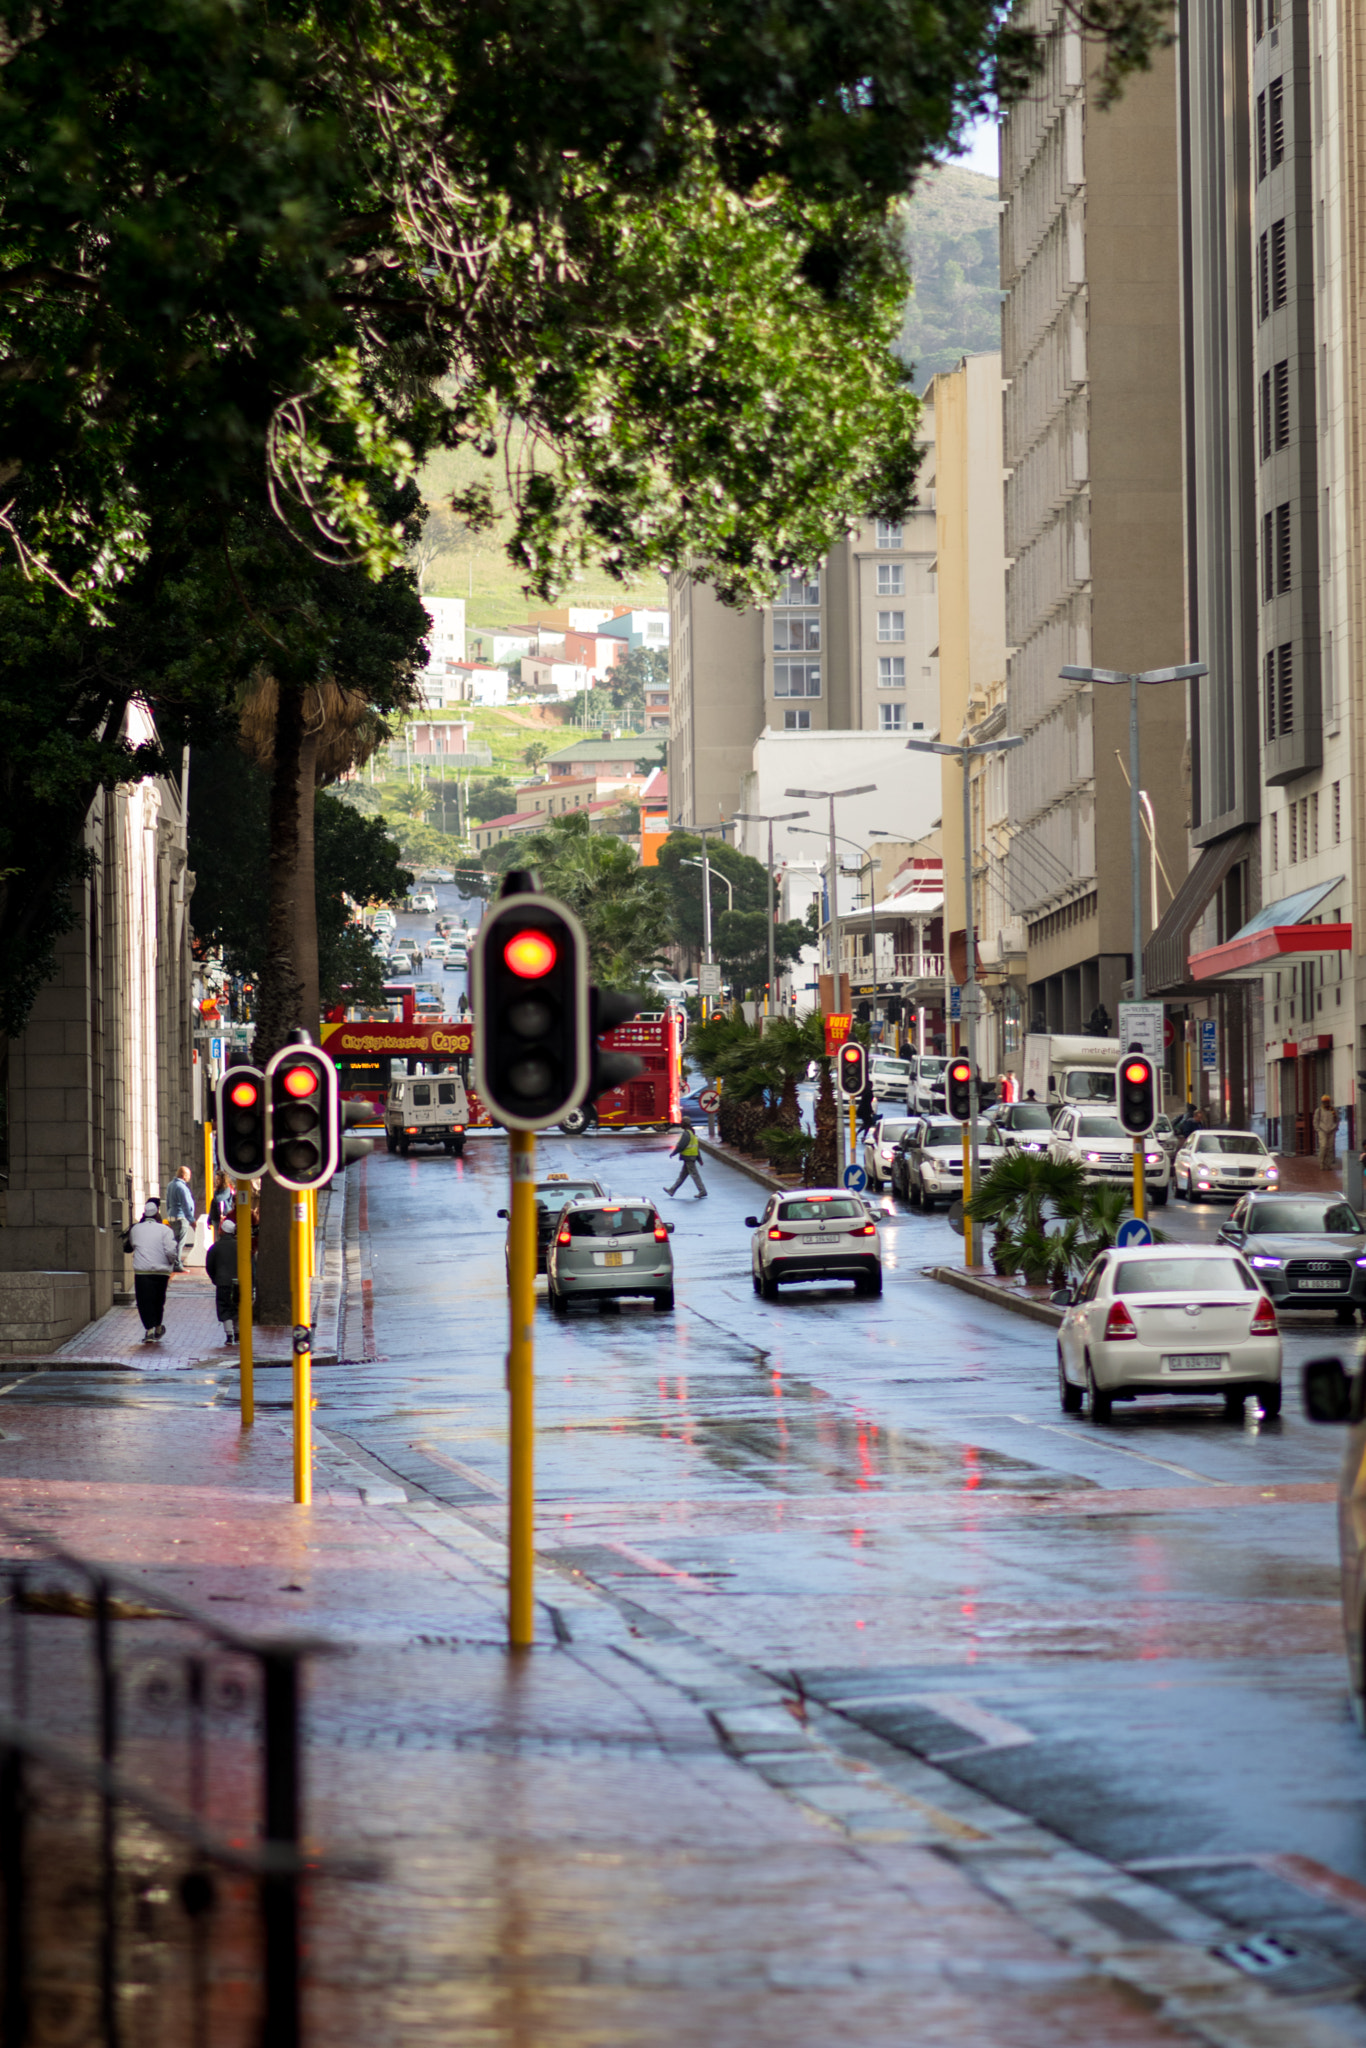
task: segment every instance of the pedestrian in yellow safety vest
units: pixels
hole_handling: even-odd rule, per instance
[[[665,1191],[670,1196],[676,1195],[686,1179],[691,1179],[696,1188],[698,1198],[706,1198],[708,1192],[703,1184],[698,1163],[700,1155],[700,1144],[697,1133],[689,1120],[683,1119],[679,1139],[670,1156],[681,1161],[680,1172],[674,1184]]]

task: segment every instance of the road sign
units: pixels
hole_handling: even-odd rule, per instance
[[[707,1089],[700,1094],[698,1100],[703,1111],[710,1115],[719,1108],[721,1099],[719,1091],[715,1089]]]
[[[1163,1035],[1163,1044],[1165,1049],[1170,1050],[1176,1041],[1176,1027],[1170,1018],[1164,1018]]]
[[[852,1026],[852,1013],[838,1013],[832,1012],[825,1016],[825,1048],[827,1056],[833,1055],[848,1037]]]
[[[1121,1053],[1126,1053],[1136,1048],[1155,1062],[1160,1062],[1165,1044],[1164,1029],[1165,1018],[1163,1003],[1127,1002],[1118,1005],[1118,1034]]]
[[[716,963],[701,963],[698,971],[699,995],[711,998],[720,997],[722,992],[722,977],[720,965]]]
[[[1217,1065],[1217,1021],[1213,1019],[1202,1019],[1200,1023],[1200,1042],[1201,1068],[1206,1069],[1214,1069]]]
[[[209,1055],[212,1060],[221,1062],[223,1054],[223,1039],[217,1035],[209,1039]]]
[[[1153,1234],[1150,1226],[1145,1220],[1135,1217],[1129,1217],[1121,1224],[1117,1232],[1116,1242],[1119,1249],[1153,1244]]]
[[[962,1013],[961,1004],[963,991],[957,984],[950,986],[949,997],[950,1004],[949,1013],[951,1020],[960,1020]]]
[[[843,1176],[843,1185],[855,1193],[861,1193],[865,1190],[867,1183],[867,1176],[865,1170],[857,1164],[851,1164],[845,1168]]]

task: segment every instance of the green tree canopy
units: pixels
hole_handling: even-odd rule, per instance
[[[620,717],[638,724],[643,721],[646,688],[668,686],[670,673],[668,652],[643,647],[630,649],[608,672],[605,682],[605,690]]]
[[[543,888],[569,905],[580,917],[587,933],[595,982],[608,989],[637,988],[650,968],[661,963],[668,934],[669,904],[667,886],[657,870],[643,867],[629,843],[609,833],[594,833],[585,812],[567,813],[549,822],[543,831],[519,837],[505,864],[537,869]]]

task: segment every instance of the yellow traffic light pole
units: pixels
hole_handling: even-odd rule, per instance
[[[254,1393],[253,1320],[251,1182],[238,1179],[235,1189],[235,1213],[237,1240],[237,1272],[239,1295],[239,1380],[241,1426],[246,1429],[254,1425]]]
[[[306,1193],[297,1193],[292,1206],[291,1259],[293,1323],[293,1347],[294,1499],[296,1504],[311,1505],[311,1288],[308,1270],[307,1221],[309,1204]]]
[[[973,1196],[971,1153],[971,1122],[964,1122],[961,1127],[962,1145],[962,1173],[963,1185],[965,1266],[970,1268],[975,1264],[974,1249],[974,1223],[967,1210]]]
[[[1136,1218],[1146,1221],[1146,1193],[1145,1166],[1146,1138],[1135,1136],[1133,1140],[1133,1207]]]
[[[534,1284],[536,1257],[535,1172],[535,1132],[524,1130],[510,1129],[509,1328],[507,1379],[509,1398],[509,1643],[512,1648],[530,1648],[534,1640]]]

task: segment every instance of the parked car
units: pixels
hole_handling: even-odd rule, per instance
[[[437,909],[436,897],[430,891],[420,890],[410,895],[405,906],[412,913],[435,913]]]
[[[879,1189],[890,1182],[893,1162],[900,1142],[910,1131],[917,1120],[903,1116],[881,1117],[865,1137],[863,1149],[863,1164],[870,1186]]]
[[[1351,1370],[1340,1357],[1320,1357],[1306,1362],[1303,1377],[1304,1408],[1311,1422],[1346,1425],[1347,1433],[1338,1483],[1338,1527],[1341,1602],[1351,1703],[1358,1727],[1366,1733],[1366,1373],[1359,1353]]]
[[[1113,1113],[1087,1107],[1066,1106],[1058,1113],[1049,1146],[1050,1156],[1059,1159],[1073,1159],[1082,1165],[1086,1179],[1093,1183],[1133,1186],[1133,1139]],[[1145,1142],[1145,1188],[1148,1200],[1157,1207],[1168,1203],[1173,1167],[1165,1152],[1150,1136]]]
[[[674,1309],[674,1264],[669,1238],[675,1226],[661,1218],[651,1199],[639,1197],[578,1199],[561,1208],[546,1253],[551,1310],[564,1315],[571,1300],[588,1296],[614,1300],[633,1295],[649,1295],[658,1311]]]
[[[1113,1403],[1148,1394],[1222,1396],[1229,1416],[1240,1416],[1248,1393],[1255,1394],[1268,1418],[1280,1413],[1282,1353],[1275,1308],[1245,1260],[1231,1250],[1195,1249],[1189,1246],[1149,1246],[1107,1250],[1096,1257],[1077,1290],[1060,1290],[1053,1298],[1064,1310],[1057,1346],[1060,1402],[1065,1413],[1079,1413],[1085,1400],[1093,1423],[1110,1421]]]
[[[1278,1306],[1336,1311],[1340,1321],[1352,1322],[1358,1309],[1366,1308],[1366,1224],[1350,1204],[1337,1196],[1270,1194],[1246,1195],[1235,1207],[1218,1238],[1245,1256],[1265,1290]]]
[[[877,1225],[862,1199],[842,1189],[813,1189],[772,1195],[762,1214],[744,1219],[751,1231],[751,1266],[754,1291],[769,1301],[777,1298],[780,1286],[794,1282],[849,1278],[859,1293],[882,1294],[882,1257]]]
[[[917,1119],[899,1145],[893,1163],[893,1188],[910,1204],[932,1211],[941,1201],[948,1204],[961,1199],[963,1186],[962,1124],[938,1117]],[[976,1129],[980,1168],[984,1173],[1004,1148],[998,1132],[984,1119],[979,1119]]]
[[[1177,1198],[1190,1200],[1223,1194],[1243,1194],[1251,1188],[1276,1188],[1280,1170],[1259,1136],[1252,1132],[1200,1130],[1180,1142],[1173,1161],[1173,1184]]]
[[[997,1105],[990,1110],[987,1119],[998,1132],[1006,1147],[1038,1154],[1048,1152],[1053,1125],[1053,1116],[1045,1106],[1037,1102],[1016,1101]]]
[[[678,978],[656,968],[647,978],[647,987],[665,1002],[679,1006],[683,1005],[689,997],[698,995],[698,982],[694,977]]]
[[[558,1171],[535,1183],[535,1196],[537,1231],[536,1273],[546,1272],[546,1257],[551,1235],[563,1207],[572,1200],[593,1197],[605,1197],[608,1191],[594,1178],[575,1178]],[[500,1219],[509,1220],[509,1210],[501,1208],[496,1212]]]

